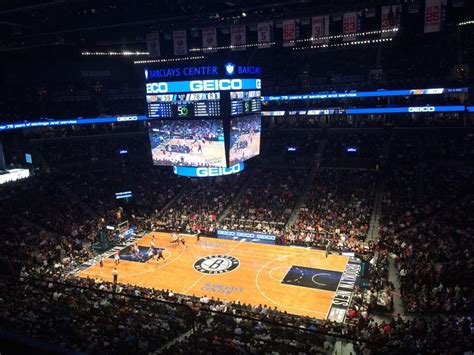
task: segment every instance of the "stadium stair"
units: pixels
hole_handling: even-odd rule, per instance
[[[321,159],[326,146],[328,141],[326,137],[325,136],[326,130],[323,130],[322,134],[323,134],[322,138],[319,143],[316,155],[316,159],[319,160]]]
[[[186,191],[183,187],[176,195],[172,198],[160,209],[158,211],[155,215],[155,217],[159,217],[175,203]]]
[[[376,188],[375,195],[373,205],[369,226],[367,241],[373,241],[377,240],[379,236],[380,220],[382,210],[382,206],[384,193],[384,178],[380,176]]]
[[[302,191],[293,209],[285,226],[285,230],[288,230],[295,221],[298,215],[300,210],[304,205],[305,200],[308,193],[312,186],[317,172],[319,168],[319,162],[316,162],[313,166],[309,173],[307,177]]]
[[[255,170],[252,170],[247,177],[246,181],[242,184],[241,188],[237,192],[234,197],[230,202],[225,208],[221,214],[217,219],[218,226],[220,222],[224,220],[228,214],[233,204],[238,202],[241,197],[247,189],[253,179],[253,175],[255,174]]]
[[[420,204],[423,198],[424,192],[424,166],[422,163],[418,163],[416,167],[416,199],[418,204]]]
[[[393,284],[394,288],[394,294],[392,295],[393,303],[393,314],[396,315],[400,314],[401,316],[405,316],[405,308],[402,300],[400,294],[400,289],[399,272],[395,264],[396,255],[390,253],[388,260],[388,280]]]

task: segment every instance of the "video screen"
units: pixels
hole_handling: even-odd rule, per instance
[[[229,164],[232,166],[238,163],[249,159],[260,154],[261,121],[260,113],[256,115],[253,115],[236,118],[231,119]]]
[[[173,118],[186,119],[204,117],[220,117],[220,93],[211,92],[209,93],[187,93],[169,94],[147,95],[148,117],[153,118]]]
[[[155,121],[149,123],[150,127],[149,132],[153,161],[153,165],[178,166],[191,166],[196,167],[200,166],[221,167],[226,167],[226,160],[223,125],[221,120],[183,120],[179,121]]]

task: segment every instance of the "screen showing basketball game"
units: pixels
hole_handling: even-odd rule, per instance
[[[183,120],[175,121],[155,121],[149,122],[149,133],[152,152],[153,165],[178,166],[192,166],[196,167],[201,166],[226,167],[226,160],[223,125],[222,120]]]
[[[247,160],[259,154],[260,150],[261,124],[261,117],[259,113],[255,115],[250,115],[231,119],[230,136],[230,146],[229,163],[231,166],[243,161]]]

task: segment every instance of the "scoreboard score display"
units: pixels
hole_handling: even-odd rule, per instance
[[[153,161],[155,165],[192,166],[193,162],[198,166],[207,166],[230,167],[229,159],[233,165],[259,153],[259,141],[255,136],[260,134],[261,90],[260,67],[247,65],[243,66],[228,62],[212,65],[145,69],[146,89],[146,99],[148,118],[155,120],[149,124]],[[230,154],[230,148],[235,139],[235,133],[231,136],[231,120],[252,114],[252,154]],[[246,145],[244,133],[239,138],[239,147]],[[183,123],[165,124],[156,121],[175,121]],[[233,121],[235,131],[237,121]],[[197,124],[191,124],[194,119]]]

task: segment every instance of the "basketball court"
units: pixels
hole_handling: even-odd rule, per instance
[[[230,161],[231,159],[230,165],[237,164],[239,161],[251,158],[259,154],[260,150],[260,134],[244,134],[240,135],[236,141],[230,149]],[[242,142],[247,142],[248,146],[243,149],[237,149],[238,145]]]
[[[201,166],[211,164],[218,166],[225,167],[225,151],[224,142],[214,141],[201,141],[197,143],[191,140],[181,139],[172,139],[167,142],[168,145],[180,145],[189,147],[192,150],[188,153],[168,152],[163,155],[164,144],[157,147],[152,150],[153,160],[161,164],[172,165],[171,162],[181,162],[181,158],[183,164],[195,166]],[[199,145],[201,149],[199,152]]]
[[[323,319],[328,318],[338,320],[345,315],[360,268],[360,261],[350,256],[330,255],[326,258],[326,251],[253,243],[241,240],[227,240],[211,238],[202,238],[198,242],[194,236],[185,236],[186,245],[171,243],[171,235],[167,233],[149,233],[137,241],[141,255],[137,258],[131,257],[129,248],[122,249],[120,263],[117,267],[119,283],[126,283],[158,289],[167,289],[177,293],[201,297],[204,296],[271,307],[294,314]],[[115,266],[113,256],[104,260],[102,273],[99,265],[95,264],[79,273],[79,277],[89,277],[112,281],[112,271]],[[156,261],[148,258],[147,254],[153,234],[155,238],[155,246],[163,250],[164,260]]]

